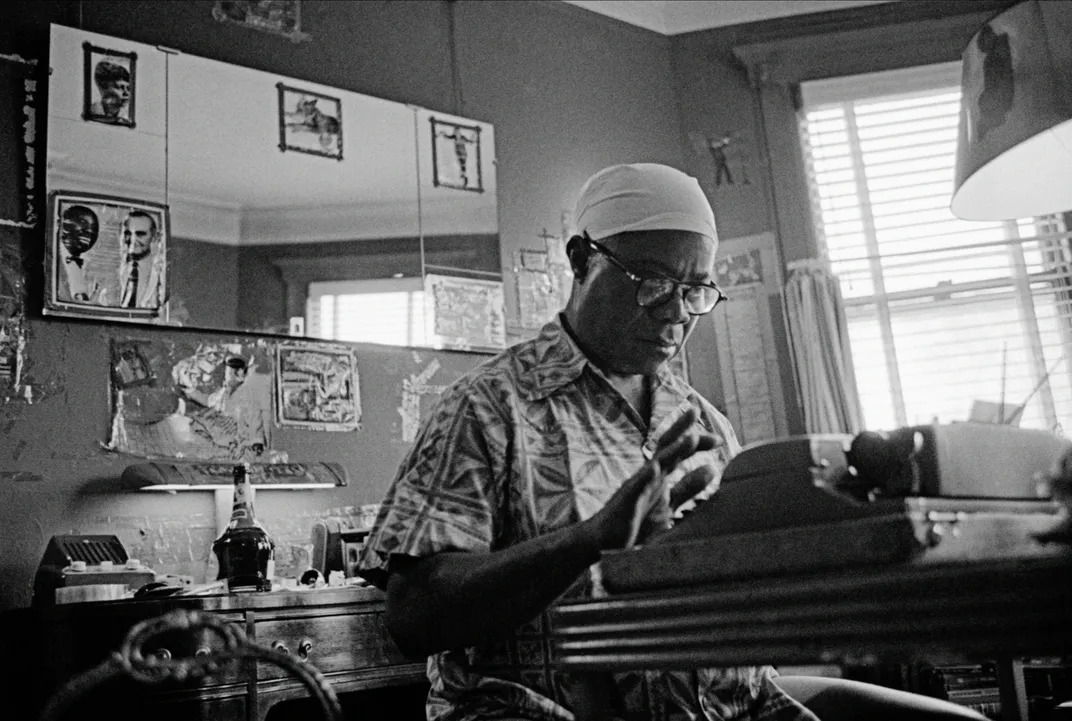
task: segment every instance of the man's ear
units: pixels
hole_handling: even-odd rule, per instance
[[[587,241],[584,237],[577,235],[573,235],[567,243],[566,250],[575,279],[580,283],[583,283],[587,274],[590,255],[590,248]]]

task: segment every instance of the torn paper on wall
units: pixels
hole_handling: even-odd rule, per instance
[[[360,386],[355,354],[347,348],[322,344],[289,343],[277,345],[276,373],[276,398],[277,420],[280,425],[326,431],[349,431],[361,428]]]
[[[25,394],[22,388],[22,373],[24,366],[24,360],[25,334],[22,320],[18,318],[7,318],[0,321],[0,400],[4,400],[14,397],[25,397],[28,401],[32,397]]]
[[[432,395],[437,396],[443,393],[447,385],[433,385],[428,382],[440,370],[440,363],[438,359],[434,359],[419,373],[410,375],[402,380],[402,394],[401,405],[398,409],[402,422],[401,426],[402,440],[407,443],[412,443],[416,438],[421,424],[421,396]]]
[[[264,341],[223,343],[187,343],[156,340],[112,340],[113,417],[110,449],[142,457],[168,457],[203,460],[285,462],[285,454],[271,450],[270,440],[273,357]]]
[[[533,330],[541,328],[545,323],[552,319],[559,309],[551,278],[547,271],[533,271],[522,268],[516,272],[516,285],[518,297],[518,313],[521,326],[527,330]]]
[[[556,316],[566,306],[572,287],[573,276],[565,249],[565,243],[561,237],[553,236],[545,230],[539,237],[544,240],[546,250],[521,249],[516,256],[518,260],[514,268],[518,307],[518,318],[522,330],[530,331],[537,330]]]

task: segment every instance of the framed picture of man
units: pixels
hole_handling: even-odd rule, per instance
[[[169,216],[165,205],[140,200],[59,190],[50,193],[46,238],[46,294],[43,312],[48,314],[149,322],[167,322]]]
[[[96,46],[86,42],[83,46],[84,55],[83,66],[83,119],[91,122],[135,128],[136,53],[111,50]]]

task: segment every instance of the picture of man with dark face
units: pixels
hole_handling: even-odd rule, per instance
[[[89,251],[97,242],[99,234],[99,219],[92,209],[83,205],[71,205],[63,211],[60,222],[60,241],[65,252],[61,254],[60,262],[64,270],[67,283],[67,297],[63,299],[79,302],[91,302],[96,294],[96,287],[90,288],[85,278],[83,254]]]

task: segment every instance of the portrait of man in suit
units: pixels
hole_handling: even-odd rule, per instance
[[[156,219],[149,213],[141,210],[133,210],[127,216],[122,225],[120,240],[121,262],[119,272],[120,308],[158,308],[163,305],[165,298],[165,256]]]

